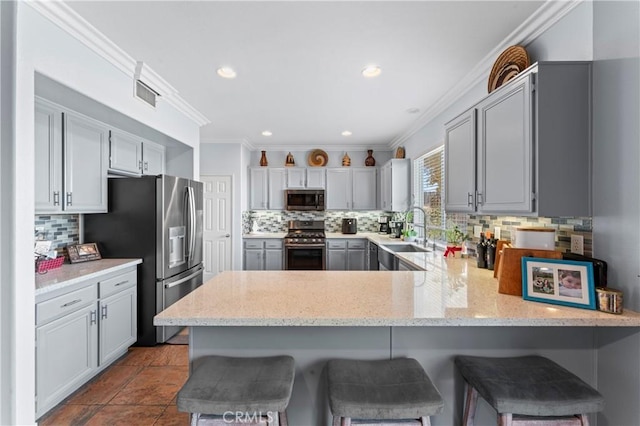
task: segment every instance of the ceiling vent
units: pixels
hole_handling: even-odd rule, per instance
[[[155,108],[157,101],[160,96],[160,93],[152,88],[141,80],[144,63],[139,60],[136,64],[135,75],[134,73],[135,87],[135,96],[143,101],[149,105]]]
[[[136,80],[135,95],[141,100],[155,108],[157,99],[160,95],[140,80]]]

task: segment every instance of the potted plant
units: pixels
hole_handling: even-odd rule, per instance
[[[416,235],[417,237],[417,233],[415,230],[411,229],[406,229],[402,231],[402,234],[404,241],[410,242],[415,241]]]
[[[445,231],[445,236],[447,244],[447,248],[445,252],[445,257],[452,255],[458,258],[457,254],[460,254],[462,250],[462,245],[465,241],[470,239],[469,235],[462,232],[458,226],[459,225],[451,224]]]

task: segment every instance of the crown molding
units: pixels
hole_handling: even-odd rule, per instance
[[[578,0],[564,1],[548,0],[526,20],[510,34],[497,46],[491,51],[463,78],[449,91],[432,105],[405,131],[390,141],[389,147],[393,149],[410,139],[416,133],[463,96],[469,90],[482,81],[487,79],[493,66],[495,60],[507,47],[517,44],[527,46],[548,29],[585,0]]]
[[[375,151],[389,151],[392,149],[386,144],[346,145],[342,144],[318,144],[317,148],[325,150],[345,152],[354,151],[365,151],[371,149]],[[316,149],[308,144],[289,144],[287,145],[283,144],[279,145],[275,144],[261,144],[253,147],[253,150],[280,151],[307,151]]]
[[[136,74],[137,61],[62,1],[25,1],[23,4],[27,4],[47,19],[72,36],[126,75],[134,79]],[[140,75],[141,80],[158,92],[163,100],[199,125],[201,126],[211,123],[208,119],[180,97],[177,90],[145,64]]]

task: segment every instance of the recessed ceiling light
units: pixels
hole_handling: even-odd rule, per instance
[[[418,108],[412,107],[414,108],[410,108],[406,110],[406,112],[411,114],[415,114],[420,112],[420,109]]]
[[[343,131],[341,134],[344,136],[351,136],[352,134],[352,132],[347,130]]]
[[[370,78],[379,76],[381,73],[381,69],[379,66],[373,65],[369,65],[371,66],[368,66],[362,70],[362,75],[365,77]]]
[[[272,132],[268,130],[266,130],[262,132],[262,135],[265,136],[272,136]]]
[[[229,79],[232,79],[236,77],[236,73],[232,68],[228,67],[222,67],[218,69],[217,70],[217,74],[221,77]]]

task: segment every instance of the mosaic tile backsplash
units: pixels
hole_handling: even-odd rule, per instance
[[[52,241],[52,249],[62,248],[70,245],[79,243],[79,215],[35,215],[34,228],[43,228],[43,231],[36,234],[35,239]]]
[[[516,227],[523,226],[541,226],[554,228],[556,232],[556,250],[564,252],[570,252],[570,239],[572,234],[578,234],[584,236],[584,253],[587,257],[593,254],[592,241],[592,217],[556,217],[552,218],[540,217],[483,216],[452,214],[450,219],[472,238],[467,244],[471,248],[475,247],[479,239],[473,236],[474,225],[482,226],[482,232],[495,232],[495,227],[500,227],[501,239],[510,240]],[[301,212],[259,210],[257,211],[245,211],[242,216],[243,233],[250,233],[253,221],[257,222],[259,232],[287,232],[288,220],[325,220],[325,232],[341,232],[341,219],[346,218],[357,218],[359,232],[378,232],[378,216],[390,214],[388,212],[378,211],[355,212],[351,211]]]
[[[364,212],[344,211],[304,212],[292,211],[258,210],[243,212],[243,233],[250,233],[253,221],[257,222],[259,232],[286,232],[288,229],[288,220],[325,220],[325,232],[341,232],[342,218],[353,218],[357,219],[357,228],[359,232],[378,232],[378,217],[384,214],[389,214],[382,211],[368,211]]]

